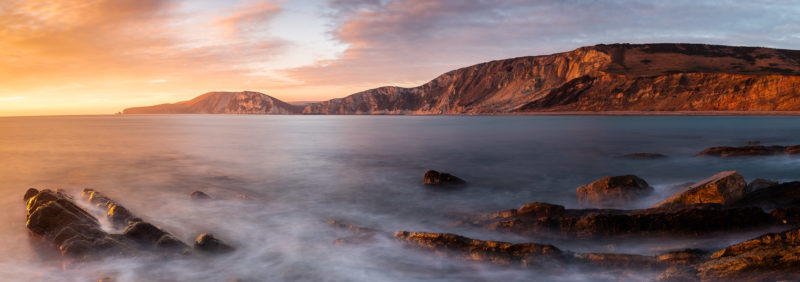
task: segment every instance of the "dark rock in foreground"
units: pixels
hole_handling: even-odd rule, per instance
[[[732,280],[749,281],[776,281],[780,280],[793,281],[800,281],[800,233],[800,229],[796,228],[780,233],[772,233],[728,247],[713,254],[711,259],[697,266],[701,280],[728,281]]]
[[[195,238],[195,243],[194,248],[197,250],[208,253],[220,254],[224,253],[228,253],[234,251],[234,248],[213,236],[212,234],[202,233]]]
[[[448,173],[439,172],[434,170],[428,170],[424,176],[423,184],[427,185],[436,186],[457,186],[466,184],[467,183],[463,180]]]
[[[508,231],[517,234],[540,237],[544,235],[584,238],[662,236],[686,237],[707,236],[717,232],[726,232],[743,231],[765,226],[779,224],[779,220],[757,207],[727,207],[717,204],[704,204],[631,210],[595,209],[566,209],[562,206],[545,203],[530,203],[517,210],[509,210],[459,223],[481,226],[487,229]]]
[[[760,178],[757,178],[753,180],[747,185],[747,189],[748,193],[758,190],[774,186],[779,184],[779,182]]]
[[[649,159],[656,159],[667,158],[667,156],[662,154],[656,153],[630,153],[632,154],[627,154],[619,156],[619,158],[630,159],[642,159],[640,160]]]
[[[47,189],[39,191],[32,188],[25,193],[26,207],[28,213],[26,226],[33,233],[49,241],[53,242],[64,256],[81,260],[113,255],[129,255],[138,252],[126,238],[111,235],[102,230],[97,219],[75,204],[70,197],[65,194]]]
[[[800,145],[788,146],[769,146],[757,145],[753,146],[732,147],[726,146],[714,147],[708,148],[697,154],[697,156],[731,157],[748,156],[759,156],[788,155],[800,154]]]
[[[672,196],[653,205],[653,207],[661,207],[711,203],[728,204],[733,203],[742,199],[747,191],[747,184],[743,177],[734,171],[726,171],[717,174],[706,179],[700,181],[686,188],[682,191],[676,193]]]
[[[634,175],[626,175],[622,176],[613,176],[600,179],[590,184],[584,185],[577,188],[576,192],[579,203],[583,206],[588,207],[621,207],[629,204],[634,201],[646,196],[653,192],[653,188],[644,180]]]

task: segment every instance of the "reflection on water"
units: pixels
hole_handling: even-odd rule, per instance
[[[760,140],[762,144],[800,144],[800,117],[602,117],[580,116],[480,117],[316,116],[226,116],[180,115],[175,116],[125,116],[0,118],[0,207],[4,216],[0,219],[0,254],[0,280],[94,280],[110,275],[122,281],[161,280],[195,280],[226,281],[232,279],[275,280],[384,281],[410,280],[529,280],[533,278],[561,281],[618,279],[597,274],[579,272],[544,278],[534,272],[444,259],[430,253],[406,249],[388,237],[357,245],[334,246],[333,241],[343,235],[325,222],[336,219],[390,232],[402,230],[457,233],[483,239],[525,242],[533,239],[449,224],[469,215],[518,207],[527,202],[540,201],[576,207],[575,187],[609,175],[638,174],[663,194],[667,186],[698,180],[723,170],[737,170],[749,180],[758,177],[785,181],[799,179],[800,159],[785,157],[730,159],[692,158],[702,148],[720,145],[743,145],[750,140]],[[27,187],[62,188],[77,193],[84,188],[94,188],[118,200],[136,214],[163,227],[186,242],[201,232],[211,232],[239,247],[239,252],[212,259],[133,258],[91,263],[64,270],[54,251],[26,233],[23,195]],[[740,234],[731,238],[698,241],[550,242],[566,250],[652,254],[666,249],[690,246],[725,245],[753,235]],[[421,177],[427,169],[444,170],[467,180],[471,185],[461,190],[439,191],[421,187]],[[663,153],[670,158],[654,160],[624,160],[614,156],[636,152]],[[220,200],[200,203],[189,200],[190,191],[201,190]],[[659,199],[652,198],[637,205],[642,208]]]

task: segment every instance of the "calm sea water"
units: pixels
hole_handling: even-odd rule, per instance
[[[738,170],[748,181],[757,177],[786,181],[800,179],[800,158],[780,157],[733,159],[694,158],[696,153],[709,146],[744,145],[746,141],[759,140],[763,144],[800,144],[800,117],[493,116],[489,117],[375,116],[301,116],[157,115],[145,116],[0,117],[0,227],[0,281],[30,280],[87,281],[110,275],[122,281],[167,280],[195,281],[262,280],[353,281],[454,280],[587,280],[617,279],[583,272],[559,277],[543,277],[534,271],[503,268],[443,258],[432,253],[405,248],[389,237],[361,244],[337,246],[332,241],[347,234],[325,223],[333,219],[391,232],[402,231],[452,232],[484,239],[524,242],[536,240],[474,228],[457,227],[449,224],[465,216],[518,207],[527,202],[540,201],[576,207],[575,187],[608,175],[637,174],[661,192],[669,185],[696,181],[723,170]],[[188,243],[201,232],[211,232],[238,247],[237,253],[210,259],[165,259],[156,257],[117,259],[64,268],[57,255],[27,233],[22,195],[28,187],[65,189],[77,194],[84,188],[93,188],[113,197],[138,215],[165,228]],[[648,254],[672,248],[736,242],[752,234],[722,240],[659,242],[546,242],[571,251],[607,251]],[[468,180],[470,186],[459,190],[439,191],[421,186],[422,174],[428,169],[447,171]],[[637,152],[663,153],[670,158],[655,160],[624,160],[614,156]],[[202,190],[219,200],[206,203],[192,202],[188,195],[192,190]],[[642,208],[658,200],[654,198],[635,205]]]

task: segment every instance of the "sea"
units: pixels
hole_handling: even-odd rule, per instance
[[[578,209],[575,188],[606,176],[634,174],[646,180],[657,192],[651,197],[632,204],[630,208],[646,208],[680,187],[722,171],[735,170],[749,180],[761,178],[783,181],[800,180],[800,158],[785,156],[745,158],[695,157],[697,153],[711,146],[740,146],[756,142],[767,145],[800,145],[800,117],[790,116],[296,116],[258,115],[106,115],[84,116],[0,117],[0,281],[96,281],[107,277],[117,281],[602,281],[652,280],[658,273],[635,271],[625,274],[575,270],[553,275],[536,270],[454,259],[431,251],[411,248],[391,236],[398,231],[453,233],[477,239],[551,244],[570,252],[606,252],[650,255],[683,248],[719,248],[759,235],[752,233],[709,238],[662,240],[630,239],[615,241],[559,240],[521,236],[454,223],[474,216],[516,208],[530,202],[547,202]],[[106,194],[145,220],[154,223],[190,245],[199,233],[210,233],[236,247],[236,252],[218,256],[167,257],[160,255],[114,258],[78,263],[62,259],[56,248],[27,231],[24,192],[30,188],[62,189],[78,198],[82,189],[91,188]],[[422,186],[423,174],[430,169],[447,172],[468,181],[463,188],[437,188]],[[338,239],[354,235],[329,223],[333,220],[379,231],[379,236],[337,244]],[[626,153],[663,153],[667,158],[642,160],[618,158]],[[188,195],[199,189],[215,199],[196,202]],[[120,232],[106,225],[107,232]]]

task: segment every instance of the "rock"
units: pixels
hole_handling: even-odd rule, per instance
[[[800,145],[795,145],[793,146],[787,146],[785,150],[787,154],[792,155],[800,154]]]
[[[770,214],[774,221],[785,225],[792,226],[796,226],[800,225],[800,207],[790,207],[786,208],[777,208],[771,211]]]
[[[692,265],[703,260],[708,252],[698,249],[683,249],[685,250],[674,251],[663,253],[656,257],[657,261],[662,262],[666,262],[672,265]]]
[[[672,237],[693,237],[708,236],[720,232],[746,231],[779,224],[771,216],[758,207],[741,207],[733,208],[715,204],[701,204],[685,206],[677,206],[632,210],[592,209],[565,209],[561,206],[543,203],[532,203],[519,210],[508,210],[456,223],[460,225],[470,225],[481,226],[487,229],[505,231],[538,238],[548,237],[565,238],[643,237],[665,236]]]
[[[437,171],[433,170],[428,170],[424,176],[423,184],[427,185],[436,186],[454,186],[463,185],[467,183],[463,180],[448,173],[441,173]]]
[[[750,156],[761,156],[782,155],[787,154],[787,147],[783,146],[768,146],[759,145],[755,146],[731,147],[725,146],[708,148],[697,154],[697,156],[731,157]],[[791,147],[798,147],[797,146],[789,146]]]
[[[123,206],[103,194],[92,189],[84,189],[81,194],[83,198],[93,204],[106,210],[107,212],[107,216],[114,226],[120,228],[132,224],[135,218],[131,212]]]
[[[747,185],[747,193],[752,192],[761,189],[773,186],[779,184],[779,182],[760,178],[757,178],[753,180]]]
[[[234,248],[221,241],[210,234],[204,233],[198,235],[195,240],[194,249],[204,252],[208,253],[219,254],[226,253],[234,251]]]
[[[553,246],[533,243],[515,244],[505,242],[477,240],[453,234],[443,233],[409,232],[403,231],[395,233],[395,238],[413,247],[431,250],[444,255],[449,255],[459,259],[477,261],[486,261],[505,265],[532,266],[540,267],[564,262],[566,258],[561,250]]]
[[[27,202],[26,208],[28,212],[26,227],[33,233],[54,243],[63,256],[83,260],[113,255],[131,254],[137,251],[127,243],[115,239],[101,229],[97,219],[72,202],[71,198],[60,192],[54,192],[48,189],[43,190],[29,189],[25,195]]]
[[[681,205],[711,203],[729,204],[738,201],[744,197],[747,189],[747,184],[742,176],[734,171],[719,172],[713,176],[698,182],[675,194],[666,199],[657,203],[652,207],[659,207]]]
[[[708,280],[767,281],[785,280],[796,281],[800,280],[800,255],[800,229],[794,228],[784,232],[766,234],[758,237],[723,249],[713,254],[709,260],[697,266],[699,277],[704,281]]]
[[[656,153],[630,153],[632,154],[627,154],[619,156],[619,158],[632,159],[656,159],[667,158],[667,156],[662,154]]]
[[[576,192],[579,203],[583,206],[590,207],[619,207],[627,205],[634,201],[646,196],[653,192],[653,188],[644,180],[634,175],[626,175],[622,176],[613,176],[600,179],[590,184],[584,185],[577,188]]]
[[[759,189],[747,194],[741,199],[732,204],[741,207],[750,206],[760,207],[767,210],[771,210],[777,208],[796,207],[800,207],[800,181],[795,181],[793,182],[787,182],[765,188]]]
[[[211,199],[211,197],[205,193],[201,191],[194,191],[190,193],[190,197],[194,200],[202,200]]]
[[[121,233],[125,236],[136,241],[149,246],[154,246],[163,236],[168,235],[168,233],[150,223],[146,222],[137,222],[125,228],[125,230]]]
[[[654,281],[665,282],[685,282],[700,281],[697,275],[697,271],[693,267],[685,266],[670,266],[661,274]]]

